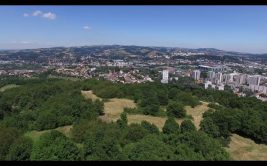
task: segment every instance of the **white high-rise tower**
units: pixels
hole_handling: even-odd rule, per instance
[[[161,83],[168,83],[169,73],[169,71],[167,70],[163,70],[162,73],[162,78]]]

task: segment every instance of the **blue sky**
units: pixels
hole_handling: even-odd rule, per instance
[[[225,50],[258,53],[267,53],[267,6],[0,6],[0,49],[10,49],[33,48],[60,46],[69,46],[92,45],[113,44],[155,46],[186,47],[187,48],[216,48]]]

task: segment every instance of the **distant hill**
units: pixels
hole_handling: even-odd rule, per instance
[[[190,52],[194,55],[194,53],[202,53],[201,55],[210,56],[226,56],[249,57],[267,57],[267,54],[260,54],[244,53],[231,51],[227,51],[221,50],[214,48],[190,48],[168,47],[160,47],[146,46],[124,45],[97,45],[93,46],[89,46],[69,47],[60,47],[44,48],[34,49],[12,50],[0,50],[0,54],[3,55],[3,54],[9,57],[14,57],[12,58],[17,59],[20,57],[27,57],[34,58],[43,57],[41,58],[54,56],[59,57],[66,55],[72,55],[76,57],[90,56],[114,58],[122,58],[120,59],[129,58],[164,58],[165,55],[173,55],[176,53],[186,53]],[[195,54],[196,56],[200,54]]]

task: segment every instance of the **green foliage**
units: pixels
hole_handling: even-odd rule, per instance
[[[195,126],[191,120],[184,120],[181,124],[180,128],[182,133],[187,132],[196,131],[196,127]]]
[[[175,160],[183,160],[187,161],[196,160],[205,160],[205,159],[201,153],[198,153],[194,151],[194,149],[185,144],[181,144],[183,143],[179,144],[178,144],[175,146],[174,147]]]
[[[141,101],[140,106],[143,110],[143,113],[146,115],[157,115],[157,114],[159,111],[159,104],[160,104],[157,97],[155,92],[151,90],[147,90],[149,91],[144,91],[144,93]]]
[[[201,121],[200,127],[202,127],[199,129],[205,132],[209,135],[215,138],[218,138],[220,135],[219,127],[218,126],[214,124],[213,120],[209,117],[205,118]]]
[[[220,143],[216,140],[210,137],[204,133],[202,132],[193,131],[191,132],[185,132],[179,135],[175,134],[167,135],[165,139],[165,142],[175,148],[175,151],[177,155],[178,153],[178,158],[181,158],[181,156],[185,156],[185,161],[187,157],[187,159],[200,160],[229,160],[230,158],[229,154],[222,148]]]
[[[171,117],[180,118],[181,118],[185,117],[186,113],[186,112],[183,105],[182,104],[177,102],[171,101],[167,106],[167,115]]]
[[[128,114],[143,114],[143,111],[141,109],[135,108],[126,108],[128,107],[124,108],[124,112]]]
[[[6,159],[9,160],[29,160],[30,158],[31,153],[32,149],[32,145],[33,143],[31,139],[26,137],[20,137],[12,144],[10,148]]]
[[[180,132],[180,128],[178,123],[176,122],[174,118],[168,118],[165,123],[162,129],[162,130],[164,134],[178,134]]]
[[[220,143],[215,140],[209,137],[205,134],[200,132],[187,132],[182,135],[179,137],[180,142],[188,145],[191,147],[193,147],[195,152],[199,152],[204,156],[206,160],[229,160],[229,155],[223,148],[222,150]]]
[[[120,128],[125,128],[126,127],[128,122],[127,118],[127,114],[124,112],[122,114],[121,112],[120,119],[117,120],[117,122]]]
[[[154,116],[158,114],[159,112],[159,107],[160,109],[159,105],[149,105],[147,106],[146,106],[142,108],[143,110],[143,114],[148,115],[153,115]]]
[[[104,137],[104,139],[97,144],[95,153],[96,151],[95,157],[96,155],[98,159],[105,160],[123,160],[124,158],[123,154],[117,140],[111,137]]]
[[[31,160],[79,160],[81,159],[81,155],[79,150],[73,142],[72,142],[66,137],[61,133],[55,130],[52,130],[52,131],[48,133],[44,133],[40,138],[38,141],[33,144],[33,149],[31,155]]]
[[[166,106],[168,103],[168,92],[167,94],[168,90],[167,88],[162,88],[157,91],[157,95],[160,105]]]
[[[141,126],[147,130],[152,134],[159,134],[159,130],[157,126],[153,124],[146,121],[142,121],[141,124]]]
[[[15,127],[25,130],[37,130],[52,129],[60,126],[69,125],[78,120],[82,118],[91,119],[95,118],[99,115],[103,115],[103,102],[99,101],[92,102],[84,99],[85,98],[81,95],[80,86],[81,82],[75,82],[67,80],[50,79],[46,79],[42,82],[34,81],[30,80],[23,85],[15,89],[11,89],[0,95],[0,114],[6,126]]]
[[[148,130],[147,130],[144,128],[139,124],[132,124],[128,126],[127,132],[125,138],[125,140],[127,143],[136,142],[141,139],[145,137],[145,136],[149,134]]]
[[[124,159],[119,142],[121,134],[121,128],[118,127],[120,126],[116,126],[116,123],[112,124],[106,124],[102,122],[98,121],[94,122],[92,122],[88,123],[87,129],[85,133],[82,137],[84,138],[84,141],[82,141],[85,145],[84,149],[85,153],[85,159],[88,160],[120,160]]]
[[[169,160],[174,158],[174,156],[172,152],[171,147],[165,144],[160,139],[159,141],[158,136],[154,135],[149,135],[140,141],[136,143],[132,144],[128,144],[124,149],[126,150],[124,150],[130,160],[142,160],[140,161],[149,160]]]
[[[0,140],[1,144],[0,149],[0,160],[5,160],[10,148],[12,145],[17,139],[20,135],[20,132],[16,129],[14,128],[10,128],[0,127]]]
[[[78,160],[82,159],[89,160],[228,160],[229,156],[222,147],[229,143],[231,133],[237,133],[261,143],[266,143],[267,137],[266,129],[267,111],[267,104],[251,97],[237,97],[232,92],[207,90],[198,87],[192,80],[180,78],[175,84],[144,83],[140,84],[114,84],[108,81],[98,80],[93,79],[76,81],[41,78],[43,79],[30,80],[4,81],[3,83],[22,85],[14,89],[10,89],[0,93],[0,141],[2,145],[0,149],[0,159],[29,160],[30,144],[17,130],[9,127],[14,127],[26,131],[35,129],[39,130],[50,129],[65,125],[74,124],[71,133],[71,140],[59,134],[42,135],[33,146],[30,159],[41,160]],[[167,116],[162,113],[161,106],[167,106],[167,113],[172,116],[189,118],[180,113],[180,107],[188,105],[193,107],[199,104],[199,100],[212,102],[208,105],[213,109],[203,114],[200,132],[195,131],[195,127],[190,120],[183,121],[180,128],[173,118],[169,118],[165,123],[162,134],[155,125],[145,122],[128,126],[126,114],[122,114],[118,123],[111,123],[107,124],[96,120],[97,116],[103,115],[103,102],[113,97],[134,99],[138,106],[136,110],[125,110],[125,113],[136,112],[156,116]],[[104,98],[102,102],[85,100],[81,93],[81,89],[92,90],[98,96]],[[75,143],[79,143],[81,151],[76,147]]]
[[[255,97],[238,97],[231,92],[227,91],[220,91],[202,90],[198,89],[193,91],[193,93],[203,100],[214,102],[216,102],[220,105],[212,104],[214,103],[208,105],[211,107],[217,110],[216,111],[205,114],[204,121],[207,117],[212,119],[212,124],[210,119],[206,120],[202,126],[203,130],[213,136],[222,139],[228,140],[231,132],[239,134],[250,138],[257,142],[266,144],[266,137],[264,137],[264,131],[260,129],[267,124],[267,103],[256,99]]]

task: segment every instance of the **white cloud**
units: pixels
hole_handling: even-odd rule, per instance
[[[35,10],[37,11],[34,11],[31,15],[27,13],[24,13],[23,16],[26,17],[32,16],[36,17],[40,17],[51,20],[55,20],[56,18],[56,14],[51,12],[43,12],[39,10]]]
[[[37,11],[34,11],[32,15],[34,16],[38,16],[42,15],[43,12],[39,10],[35,10]]]
[[[24,17],[28,17],[30,15],[28,13],[24,13],[23,15]]]
[[[48,12],[46,13],[45,13],[41,16],[44,18],[46,18],[52,20],[56,19],[56,14],[54,13]]]
[[[83,29],[86,30],[90,30],[92,28],[88,26],[83,26]]]

